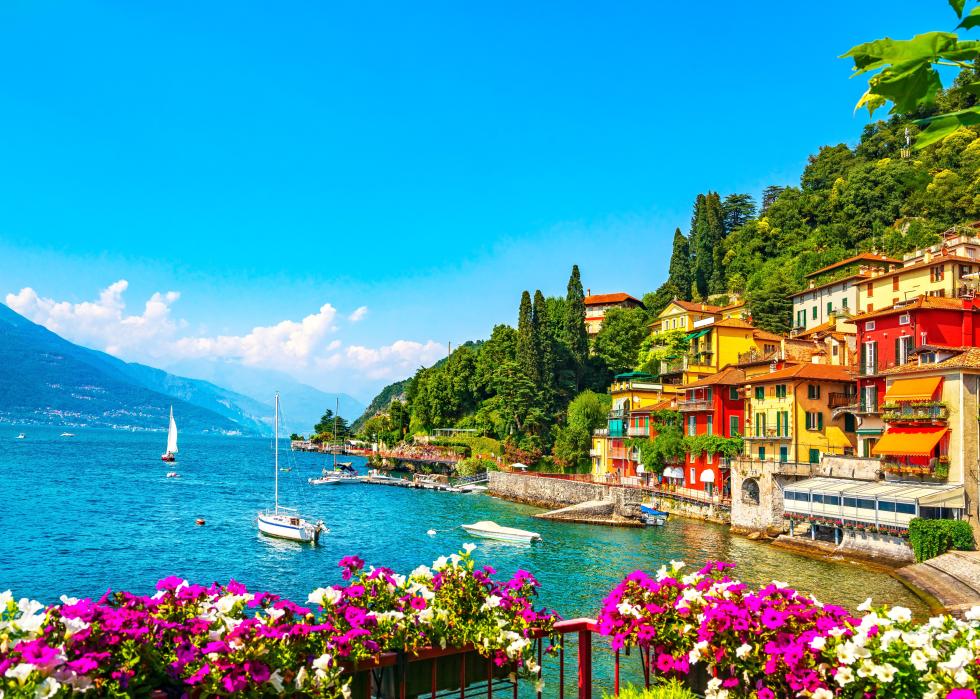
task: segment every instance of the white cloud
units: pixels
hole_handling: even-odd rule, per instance
[[[75,303],[42,297],[30,286],[5,296],[6,304],[15,311],[74,342],[102,350],[123,358],[166,366],[183,359],[220,359],[245,365],[286,371],[301,380],[332,389],[344,390],[344,384],[361,386],[384,379],[400,379],[413,373],[420,365],[429,366],[444,355],[445,347],[433,341],[423,342],[402,339],[380,347],[357,345],[346,346],[338,336],[338,311],[329,302],[300,320],[284,320],[272,325],[255,327],[243,334],[210,335],[200,330],[192,333],[187,322],[173,317],[171,308],[180,298],[179,292],[154,293],[145,303],[141,315],[127,314],[124,295],[129,285],[126,280],[120,280],[103,289],[96,300]],[[346,316],[349,322],[356,323],[367,316],[368,308],[363,305]]]

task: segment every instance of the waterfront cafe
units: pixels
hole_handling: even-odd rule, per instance
[[[790,520],[790,530],[793,534],[795,521],[817,525],[811,527],[811,536],[816,538],[816,527],[826,527],[834,530],[835,541],[839,543],[842,529],[901,534],[908,529],[909,522],[916,517],[931,519],[961,519],[965,509],[965,494],[963,485],[914,483],[889,481],[864,481],[838,478],[816,477],[786,484],[783,494],[784,516]]]

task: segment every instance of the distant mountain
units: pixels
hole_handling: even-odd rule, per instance
[[[339,414],[350,422],[364,411],[364,404],[347,394],[325,392],[297,381],[284,373],[271,370],[259,369],[222,361],[206,360],[183,360],[167,367],[170,371],[212,382],[248,397],[266,406],[266,423],[271,429],[273,396],[277,390],[280,394],[282,419],[287,431],[308,435],[327,409],[334,411],[339,397]]]
[[[0,421],[141,429],[164,429],[171,404],[182,431],[266,434],[271,431],[261,418],[269,409],[255,401],[209,383],[180,377],[139,364],[129,364],[107,354],[75,345],[0,304]]]

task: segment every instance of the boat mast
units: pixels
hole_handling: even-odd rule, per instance
[[[337,440],[337,430],[339,407],[339,396],[336,400],[336,404],[334,424],[334,432],[333,437],[335,442],[333,452],[333,461],[334,471],[337,467],[337,461],[336,457],[339,444]]]
[[[279,470],[278,463],[278,441],[279,419],[279,393],[276,391],[275,398],[275,444],[274,448],[275,454],[275,511],[278,515],[279,504],[278,506],[278,474]]]

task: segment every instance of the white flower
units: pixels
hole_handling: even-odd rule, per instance
[[[227,594],[218,599],[214,605],[218,612],[224,615],[229,614],[237,603],[245,601],[246,602],[250,599],[251,595],[241,595]]]
[[[317,677],[320,679],[326,678],[327,672],[330,668],[332,659],[331,655],[326,653],[314,659],[312,665],[316,672]]]
[[[862,612],[869,611],[872,606],[872,598],[868,597],[862,604],[857,607],[857,611]]]
[[[735,651],[737,659],[742,659],[746,657],[751,651],[752,647],[748,644],[742,643]]]
[[[855,662],[856,658],[854,645],[850,642],[846,642],[837,648],[837,657],[839,664],[847,666],[851,665]]]
[[[9,589],[0,593],[0,613],[2,613],[13,600],[13,596],[12,591]]]
[[[911,610],[905,607],[897,606],[890,609],[887,613],[888,618],[897,622],[906,622],[910,621],[912,617]]]
[[[52,677],[47,677],[35,688],[35,699],[48,699],[56,694],[60,688],[60,683]]]
[[[954,672],[962,668],[972,661],[973,657],[971,651],[965,647],[958,647],[953,653],[948,660],[938,664],[940,668]]]
[[[308,673],[305,666],[301,666],[295,678],[294,683],[297,688],[303,688],[306,682],[308,675]]]
[[[268,682],[274,689],[278,693],[282,693],[284,688],[283,679],[281,675],[279,670],[275,670],[269,677]]]
[[[20,663],[7,669],[5,676],[16,680],[21,686],[34,669],[35,671],[35,666],[29,663]]]
[[[525,662],[526,669],[532,674],[537,673],[540,667],[532,657]]]
[[[707,641],[702,641],[695,644],[694,648],[689,653],[688,659],[690,664],[695,664],[702,658],[702,651],[706,649],[708,645]]]
[[[432,565],[432,569],[437,571],[441,570],[446,567],[449,563],[449,559],[445,556],[441,556],[435,560]]]
[[[503,598],[490,594],[486,599],[480,610],[485,611],[494,608],[499,607]]]
[[[342,599],[342,592],[332,587],[325,588],[321,587],[316,589],[309,594],[307,602],[318,604],[325,607],[335,605]]]
[[[90,624],[80,619],[74,618],[62,617],[62,621],[66,629],[66,636],[70,637],[90,627]]]
[[[825,647],[827,638],[822,636],[817,636],[810,642],[809,646],[815,650],[821,650]]]
[[[811,695],[812,699],[834,699],[834,693],[829,690],[825,688],[817,688]]]
[[[928,669],[928,659],[922,650],[916,649],[910,654],[910,661],[917,671],[923,672]]]
[[[835,676],[835,681],[842,687],[854,680],[854,675],[852,669],[845,665],[837,669]]]
[[[964,614],[964,618],[969,621],[975,621],[980,620],[980,606],[975,606],[968,610]],[[2,607],[2,598],[0,598],[0,607]]]
[[[417,577],[425,579],[431,579],[433,576],[431,569],[427,566],[423,565],[420,565],[411,572],[409,577],[413,578]]]
[[[543,679],[538,679],[535,683],[535,693],[541,694],[545,686],[545,683]]]
[[[897,670],[897,668],[889,663],[885,663],[875,667],[873,673],[875,678],[882,682],[887,683],[892,681]]]
[[[61,595],[59,598],[63,605],[68,606],[74,605],[78,603],[80,599],[72,597],[69,597],[65,595]],[[4,606],[2,598],[0,598],[0,607]]]
[[[464,543],[462,549],[468,554],[472,553],[476,548],[477,548],[475,544],[471,543]]]

